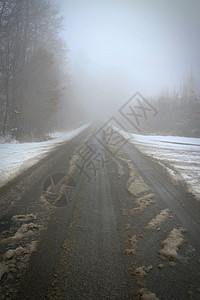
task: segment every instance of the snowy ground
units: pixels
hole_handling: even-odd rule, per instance
[[[189,191],[195,194],[200,201],[200,138],[195,138],[172,136],[149,136],[134,134],[128,134],[123,131],[123,135],[128,138],[130,138],[131,142],[142,152],[146,154],[159,160],[160,162],[167,170],[176,181],[183,180],[187,183]]]
[[[50,151],[55,147],[64,142],[69,140],[80,133],[87,127],[90,126],[87,124],[69,132],[60,132],[51,134],[52,140],[47,141],[43,142],[27,143],[4,143],[0,144],[0,187],[6,183],[37,162],[42,158]]]

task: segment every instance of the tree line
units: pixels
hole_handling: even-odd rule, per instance
[[[60,30],[63,23],[56,5],[52,1],[44,0],[0,0],[0,134],[4,135],[10,135],[18,140],[26,137],[41,138],[55,126],[56,115],[60,106],[60,101],[65,85],[64,78],[66,78],[66,48],[60,36]]]
[[[142,132],[148,133],[152,133],[172,135],[189,136],[196,137],[200,137],[200,91],[198,81],[191,70],[188,75],[180,84],[180,88],[174,87],[173,91],[168,88],[163,89],[158,96],[148,100],[158,109],[158,113],[155,118],[150,118],[145,124]]]

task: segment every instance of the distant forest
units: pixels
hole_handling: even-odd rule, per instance
[[[180,89],[174,88],[173,92],[166,88],[167,89],[162,90],[159,96],[155,98],[148,99],[157,109],[158,113],[155,117],[148,120],[145,123],[142,129],[142,132],[148,134],[180,135],[181,136],[200,137],[200,92],[197,80],[195,78],[192,71],[190,71],[187,78],[180,84]]]
[[[66,68],[66,48],[60,36],[60,32],[62,24],[62,20],[57,9],[51,1],[43,0],[0,0],[0,134],[4,136],[8,135],[18,140],[32,138],[37,138],[44,137],[46,133],[55,130],[60,120],[57,113],[60,108],[60,103],[67,79]]]

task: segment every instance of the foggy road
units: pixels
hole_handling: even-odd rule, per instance
[[[200,299],[200,202],[187,192],[183,183],[174,182],[159,164],[141,153],[130,143],[126,143],[120,148],[115,144],[104,143],[101,134],[95,134],[95,128],[90,127],[67,143],[58,147],[46,157],[0,190],[1,206],[0,225],[2,261],[0,267],[1,282],[0,299]]]

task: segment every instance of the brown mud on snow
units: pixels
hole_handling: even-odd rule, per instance
[[[154,229],[158,226],[168,218],[170,217],[169,210],[170,209],[164,209],[166,210],[162,210],[155,218],[151,220],[147,226],[146,225],[145,229]]]
[[[136,235],[134,235],[130,238],[129,238],[128,242],[130,243],[130,248],[125,250],[124,253],[126,255],[130,255],[131,253],[131,255],[135,254],[136,250],[136,248],[137,240]]]
[[[170,259],[174,259],[177,257],[177,253],[178,249],[183,242],[184,241],[184,237],[182,233],[185,232],[185,229],[181,228],[177,229],[173,229],[170,233],[166,240],[165,240],[162,242],[163,248],[158,252],[162,255]]]
[[[152,193],[149,194],[135,199],[134,202],[136,205],[136,207],[130,210],[130,212],[133,216],[136,213],[142,212],[146,207],[156,202],[154,201],[156,200],[151,199],[154,198],[154,194]]]

